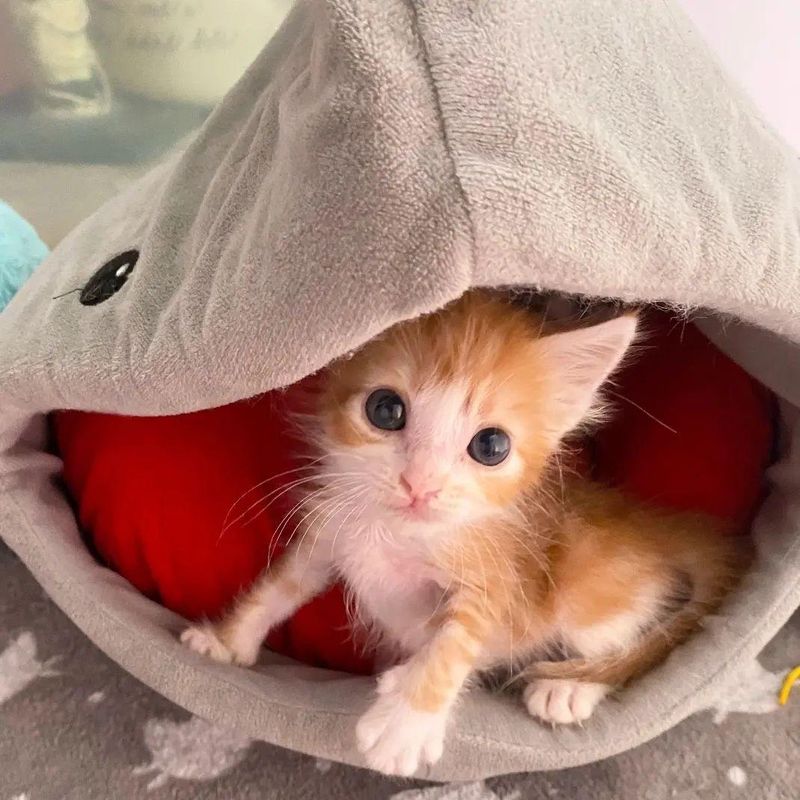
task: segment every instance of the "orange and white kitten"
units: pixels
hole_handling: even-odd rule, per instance
[[[599,388],[620,362],[636,334],[636,317],[628,314],[585,329],[542,335],[542,320],[493,293],[475,290],[437,313],[396,326],[327,370],[309,437],[319,456],[316,486],[305,495],[301,534],[220,622],[188,628],[181,638],[189,647],[224,662],[252,665],[267,632],[336,579],[345,583],[358,613],[394,652],[396,664],[379,676],[376,699],[356,725],[357,744],[371,768],[406,775],[441,758],[448,716],[465,684],[478,673],[504,666],[525,676],[524,702],[532,715],[547,722],[569,724],[587,719],[603,696],[664,658],[722,599],[742,569],[734,540],[719,534],[710,520],[642,507],[612,490],[582,479],[561,480],[556,459],[565,437],[597,413]],[[547,652],[570,656],[564,661],[539,661]]]

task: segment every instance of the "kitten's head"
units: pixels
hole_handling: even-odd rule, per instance
[[[373,518],[392,517],[420,530],[467,524],[507,510],[537,481],[565,435],[590,418],[597,405],[599,388],[621,360],[636,333],[636,316],[624,316],[587,328],[542,336],[542,319],[487,291],[474,291],[436,313],[395,326],[351,356],[329,367],[322,395],[320,444],[329,470],[360,505],[365,503]]]

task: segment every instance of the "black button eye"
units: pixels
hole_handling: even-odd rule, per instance
[[[133,270],[139,258],[139,250],[129,250],[111,259],[95,272],[80,292],[79,299],[81,304],[89,306],[101,303],[113,296],[126,282]]]
[[[376,428],[389,431],[396,431],[404,428],[406,420],[406,411],[404,403],[400,396],[394,391],[390,389],[378,389],[370,394],[366,400],[365,411],[368,419]]]
[[[496,427],[489,427],[481,430],[473,437],[468,446],[467,450],[470,456],[477,462],[487,466],[495,466],[501,463],[508,457],[511,447],[510,438],[506,432]]]

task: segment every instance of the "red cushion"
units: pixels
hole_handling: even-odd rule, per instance
[[[292,405],[293,392],[277,393],[206,411],[170,417],[128,417],[82,412],[60,412],[53,415],[58,447],[64,461],[64,481],[76,502],[79,521],[101,559],[144,593],[190,619],[218,615],[265,567],[276,527],[291,509],[288,493],[280,494],[302,471],[281,475],[294,467],[294,445],[283,421],[284,407]],[[271,634],[269,644],[275,650],[313,664],[355,672],[371,672],[371,660],[361,653],[360,643],[351,639],[340,589],[335,588],[299,611],[294,619]],[[250,507],[271,493],[271,502],[263,506]],[[223,532],[226,516],[232,524]],[[285,530],[291,532],[297,516]]]
[[[283,413],[296,402],[297,389],[206,411],[170,417],[140,418],[62,411],[53,415],[57,444],[64,461],[64,481],[76,504],[78,517],[99,557],[144,593],[189,618],[217,615],[265,567],[276,527],[290,510],[289,495],[278,493],[303,471],[293,473],[295,444],[288,435]],[[701,510],[744,524],[756,508],[772,439],[772,402],[769,393],[710,344],[693,326],[682,326],[665,314],[652,314],[647,325],[651,331],[646,350],[618,377],[619,413],[595,440],[595,473],[647,499],[678,508]],[[336,587],[300,610],[291,621],[269,635],[271,648],[311,664],[364,673],[371,671],[371,658],[362,654],[363,643],[349,631],[340,588]],[[255,502],[272,492],[271,503],[263,507]]]
[[[612,397],[618,410],[608,425],[601,429],[593,442],[597,477],[619,485],[639,498],[669,508],[704,512],[732,522],[731,531],[740,530],[749,524],[762,496],[763,474],[770,458],[774,435],[774,396],[721,352],[692,324],[685,324],[668,313],[651,311],[645,316],[643,350],[618,376]]]

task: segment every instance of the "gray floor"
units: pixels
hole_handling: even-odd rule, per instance
[[[800,661],[800,615],[794,619],[764,654],[763,664],[729,692],[730,709],[772,713],[703,713],[650,744],[606,762],[556,773],[511,776],[474,784],[441,786],[387,779],[364,771],[309,758],[214,728],[152,692],[105,657],[52,604],[17,559],[0,544],[0,800],[134,800],[141,798],[252,800],[319,798],[326,800],[548,800],[657,800],[677,798],[684,800],[798,800],[800,796],[800,690],[785,708],[776,709],[775,690],[788,665]]]

